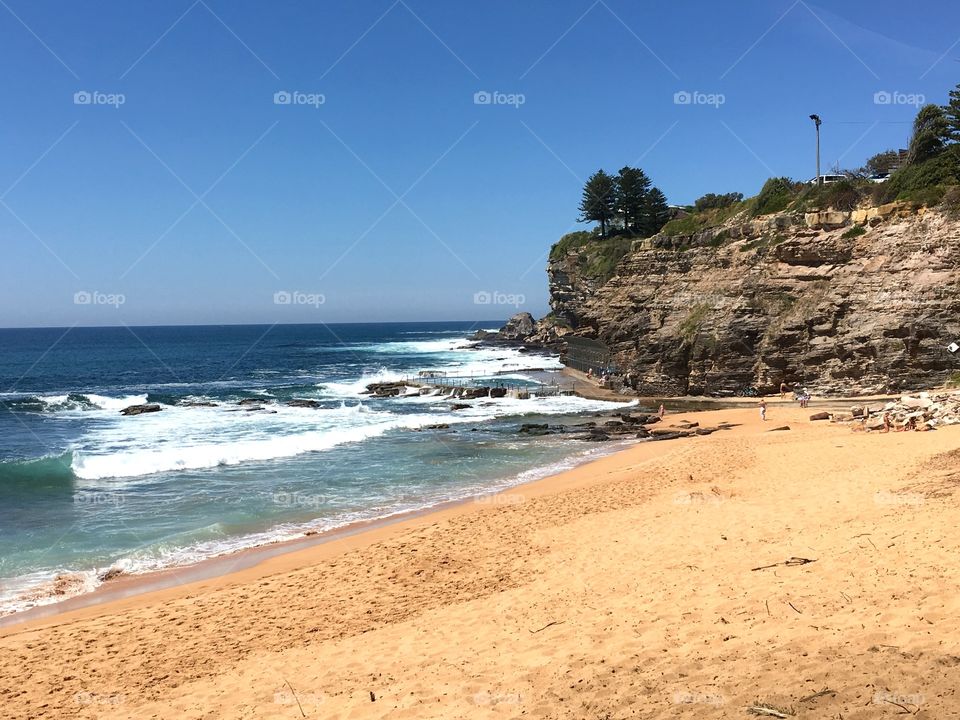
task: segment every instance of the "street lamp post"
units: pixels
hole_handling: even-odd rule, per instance
[[[816,175],[818,187],[822,187],[823,182],[821,174],[820,163],[820,126],[822,122],[818,114],[812,114],[808,117],[815,122],[816,132]]]

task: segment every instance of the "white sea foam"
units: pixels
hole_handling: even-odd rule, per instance
[[[411,353],[410,346],[426,347],[432,345],[435,358],[419,370],[444,374],[461,378],[491,379],[502,378],[526,379],[522,371],[539,370],[554,370],[563,368],[558,356],[528,355],[512,348],[487,348],[475,350],[463,350],[464,339],[407,343],[383,343],[382,348],[392,346],[394,350],[381,350],[376,346],[381,353],[396,352]],[[324,395],[335,397],[358,397],[364,394],[368,385],[379,382],[397,382],[409,377],[416,377],[417,371],[403,373],[382,368],[374,373],[369,373],[355,380],[317,383]],[[395,346],[405,346],[405,350],[398,350]]]
[[[162,412],[138,417],[135,431],[130,430],[130,423],[120,423],[112,429],[101,429],[93,442],[86,443],[86,448],[74,448],[71,469],[79,480],[98,480],[106,478],[129,478],[163,472],[204,469],[294,457],[376,437],[392,430],[419,428],[429,424],[485,421],[496,416],[488,410],[460,415],[406,414],[372,411],[359,404],[332,410],[320,410],[278,407],[274,413],[250,412],[233,408],[170,408]]]
[[[538,415],[563,415],[608,409],[618,405],[574,396],[543,397],[524,400],[509,398],[492,399],[483,398],[467,402],[469,407],[453,412],[447,409],[450,397],[415,395],[390,399],[387,403],[418,404],[432,412],[400,414],[386,410],[373,410],[360,403],[342,403],[339,408],[324,410],[270,406],[271,412],[246,410],[235,406],[208,408],[165,407],[162,412],[140,416],[134,420],[119,418],[109,427],[98,426],[94,434],[73,448],[72,470],[80,481],[91,481],[112,478],[130,478],[172,471],[197,470],[293,457],[370,439],[395,430],[416,429],[433,424],[478,423],[511,416]]]
[[[78,571],[54,570],[43,570],[3,580],[0,584],[0,615],[24,611],[36,607],[50,604],[93,591],[101,584],[96,570]],[[58,584],[58,577],[63,581]]]
[[[114,410],[119,411],[131,405],[143,404],[147,402],[147,394],[129,395],[117,398],[88,393],[82,395],[92,404],[104,410]]]
[[[316,384],[324,395],[340,398],[355,398],[363,395],[369,384],[381,382],[394,382],[402,380],[406,375],[382,368],[378,372],[366,374],[357,379],[344,381],[327,381]]]

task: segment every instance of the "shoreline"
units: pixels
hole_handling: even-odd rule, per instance
[[[575,460],[577,453],[554,464],[565,464],[574,459],[572,466],[529,480],[514,481],[520,474],[548,469],[551,465],[530,468],[489,490],[440,501],[424,507],[398,511],[381,517],[352,521],[326,531],[307,530],[292,538],[271,541],[208,557],[186,565],[176,565],[138,573],[124,573],[113,579],[102,581],[93,589],[24,609],[0,615],[0,637],[10,630],[57,618],[63,615],[187,585],[227,578],[233,574],[253,569],[273,558],[341,541],[359,534],[384,530],[395,524],[401,525],[442,512],[549,480],[629,449],[644,442],[623,439],[583,451],[584,456],[592,449],[597,456]],[[661,401],[667,406],[668,418],[680,414],[709,413],[755,405],[760,398],[714,398],[698,396],[659,398],[620,395],[598,387],[581,372],[566,367],[551,372],[574,379],[579,384],[587,386],[588,393],[577,387],[577,395],[586,399],[613,402],[636,402],[638,408],[655,408]],[[885,402],[893,396],[872,396],[865,398],[822,398],[810,407],[832,408],[863,401]],[[797,407],[795,400],[775,397],[766,398],[770,406]],[[67,571],[64,576],[81,575],[89,571]],[[592,386],[597,392],[588,392]]]
[[[612,456],[648,441],[622,439],[588,448],[561,461],[523,471],[490,490],[437,502],[422,508],[398,511],[382,517],[353,521],[326,531],[305,531],[298,537],[264,543],[209,557],[187,565],[173,566],[141,573],[124,573],[114,579],[103,581],[92,590],[22,610],[0,615],[0,637],[31,629],[35,625],[55,624],[61,616],[91,611],[125,601],[212,581],[222,581],[229,585],[231,576],[255,571],[260,566],[274,559],[305,552],[331,544],[341,543],[346,547],[354,547],[353,538],[358,546],[367,544],[364,534],[371,533],[370,543],[376,538],[389,536],[393,525],[398,531],[435,515],[442,516],[468,511],[469,506],[496,505],[516,490],[541,483]],[[545,471],[545,475],[515,482],[523,473]],[[551,470],[552,465],[565,464],[572,461],[572,465],[555,472]],[[71,571],[68,575],[85,571]]]

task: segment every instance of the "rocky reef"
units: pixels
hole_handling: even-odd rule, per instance
[[[608,356],[610,366],[629,376],[634,389],[641,395],[728,395],[749,387],[775,392],[781,383],[808,387],[815,393],[861,394],[912,390],[941,384],[960,368],[960,359],[945,348],[960,337],[960,220],[936,209],[896,203],[853,211],[780,214],[751,219],[736,216],[721,225],[689,235],[661,235],[634,241],[607,278],[591,273],[590,243],[552,254],[548,267],[552,313],[523,334],[519,318],[502,334],[531,345],[559,348],[573,359],[581,342]],[[610,241],[596,239],[594,248]]]

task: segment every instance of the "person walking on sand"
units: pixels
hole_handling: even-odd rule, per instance
[[[662,420],[665,414],[665,408],[663,403],[661,403],[659,407],[658,413],[658,417]]]
[[[759,404],[761,420],[765,422],[766,418],[766,413],[767,407],[765,399],[761,399]]]
[[[788,388],[787,384],[783,381],[781,381],[780,386],[780,395],[781,399],[785,399]]]

